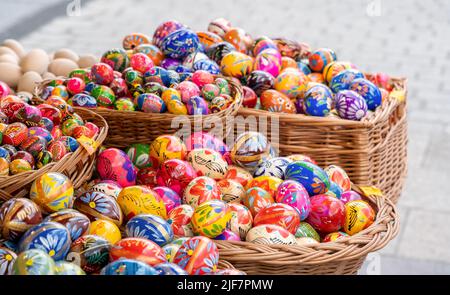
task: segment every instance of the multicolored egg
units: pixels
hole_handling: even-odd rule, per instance
[[[286,179],[294,180],[300,183],[307,191],[310,196],[318,195],[319,194],[323,194],[329,189],[330,185],[330,180],[326,172],[322,169],[316,165],[312,163],[303,161],[296,161],[289,164],[286,170]]]
[[[154,94],[150,93],[142,93],[137,97],[136,102],[137,109],[146,113],[162,113],[166,111],[166,105],[162,99],[158,96]]]
[[[345,171],[340,167],[335,165],[330,165],[324,169],[328,176],[331,181],[336,183],[344,192],[349,191],[351,188],[351,182],[349,177]]]
[[[340,239],[350,236],[344,232],[338,231],[340,232],[335,232],[327,234],[322,240],[323,243],[332,242],[333,242]]]
[[[231,22],[223,18],[217,18],[210,22],[207,29],[208,31],[216,34],[222,37],[231,29]]]
[[[255,169],[259,163],[273,157],[274,152],[267,138],[261,133],[249,131],[250,132],[245,132],[239,135],[236,140],[231,151],[231,156],[233,163],[238,165],[251,171]]]
[[[150,160],[149,151],[150,153],[150,145],[141,143],[134,143],[127,147],[125,150],[128,156],[132,161],[135,166],[140,169],[146,167],[150,167],[152,164]]]
[[[174,191],[167,187],[159,186],[153,188],[153,191],[157,193],[162,199],[164,203],[166,208],[166,212],[168,213],[174,208],[180,205],[181,203],[181,199],[179,195]]]
[[[122,259],[110,263],[103,268],[100,273],[102,275],[156,275],[158,274],[157,270],[141,261],[130,259]]]
[[[305,220],[307,217],[311,209],[311,206],[309,196],[305,188],[301,184],[296,181],[290,180],[286,180],[278,186],[275,196],[275,200],[277,203],[281,203],[289,205],[298,211],[300,216],[300,220]]]
[[[72,103],[73,106],[91,108],[95,108],[97,107],[97,103],[96,99],[92,96],[84,93],[77,93],[79,94],[75,94],[71,99]]]
[[[227,173],[226,173],[224,178],[233,180],[239,182],[242,186],[246,187],[247,185],[253,178],[252,174],[246,170],[242,168],[237,166],[230,165],[229,164]]]
[[[246,235],[253,225],[253,219],[252,214],[248,208],[238,203],[228,203],[231,212],[231,216],[230,221],[228,226],[231,231],[238,235],[240,239],[245,240]]]
[[[306,237],[312,238],[319,242],[320,242],[320,237],[316,230],[308,223],[306,222],[301,222],[295,234],[295,238],[299,238]]]
[[[77,275],[86,275],[86,273],[77,265],[69,262],[63,261],[59,261],[55,262],[55,274],[58,275],[72,275],[70,276]]]
[[[112,222],[119,226],[122,224],[123,219],[123,215],[120,207],[118,203],[115,198],[100,192],[91,191],[84,193],[75,199],[74,208],[81,212],[87,216],[92,220],[97,219],[104,219]]]
[[[300,222],[300,217],[299,212],[289,205],[280,203],[274,203],[260,209],[256,215],[253,222],[254,226],[265,224],[273,224],[278,225],[289,231],[290,233],[295,234],[299,226]]]
[[[155,215],[149,214],[140,214],[130,219],[126,225],[125,233],[127,237],[132,237],[145,238],[150,240],[161,246],[171,242],[174,238],[174,234],[171,227],[169,223],[160,217]]]
[[[227,54],[222,58],[220,66],[222,73],[227,76],[231,76],[239,79],[250,74],[253,68],[253,59],[249,56],[243,53],[236,51],[234,51]]]
[[[219,64],[221,63],[221,61],[225,55],[233,51],[236,51],[236,48],[231,44],[227,42],[221,42],[211,45],[210,47],[206,49],[206,53],[209,58]]]
[[[164,250],[159,246],[155,243],[147,239],[141,238],[132,237],[123,239],[114,245],[112,247],[110,251],[110,261],[114,261],[122,259],[133,259],[144,262],[148,265],[153,266],[162,263],[167,262]]]
[[[200,204],[194,209],[194,213],[191,220],[191,223],[194,233],[211,238],[213,238],[219,235],[226,229],[227,225],[230,220],[231,216],[231,212],[228,206],[225,202],[218,200],[210,200],[204,202]]]
[[[354,68],[354,67],[351,63],[347,62],[340,62],[336,61],[330,63],[326,65],[323,71],[323,77],[325,81],[329,84],[334,76],[335,76],[344,70]]]
[[[38,249],[29,249],[19,254],[16,259],[13,266],[13,275],[55,275],[55,263],[53,259],[47,253],[42,250]]]
[[[199,37],[191,30],[182,28],[173,32],[169,34],[164,38],[160,47],[166,57],[177,59],[182,59],[190,53],[197,51],[200,45]]]
[[[86,273],[95,273],[101,270],[104,266],[108,264],[109,258],[109,252],[111,248],[111,244],[105,239],[101,237],[94,235],[84,235],[79,238],[72,243],[70,250],[65,260],[80,266]]]
[[[91,235],[95,235],[101,237],[105,239],[112,244],[114,244],[120,240],[122,238],[120,229],[119,228],[116,224],[108,220],[99,219],[92,222],[89,229],[89,234]]]
[[[157,171],[155,168],[151,167],[147,167],[139,170],[137,174],[137,184],[140,185],[145,185],[151,187],[151,188],[156,186],[157,184]]]
[[[186,204],[182,204],[169,212],[167,220],[171,226],[172,229],[175,236],[194,236],[191,224],[191,221],[194,210],[191,206]]]
[[[293,102],[289,98],[289,97],[280,92],[276,90],[270,89],[272,90],[267,90],[262,93],[260,99],[262,108],[270,112],[275,112],[288,113],[292,114],[296,113],[296,108]]]
[[[321,84],[317,84],[307,90],[305,94],[304,101],[304,110],[306,114],[313,116],[322,116],[320,117],[327,116],[331,109],[332,100],[333,98],[331,90],[326,86]]]
[[[159,195],[149,188],[144,186],[130,186],[124,188],[120,193],[117,199],[117,201],[121,208],[123,213],[128,220],[133,217],[140,214],[151,214],[166,218],[167,215],[166,208],[162,199]]]
[[[254,187],[258,187],[263,189],[268,192],[271,196],[275,196],[278,187],[283,181],[282,179],[272,176],[260,176],[255,178],[254,178],[248,183],[247,187],[251,188]]]
[[[239,235],[230,230],[225,229],[220,235],[219,235],[214,238],[216,240],[236,241],[241,241],[241,239]]]
[[[158,272],[159,275],[188,275],[188,273],[183,269],[177,265],[173,263],[162,263],[157,265],[153,268]]]
[[[302,72],[298,70],[294,69],[289,69],[281,72],[276,78],[274,82],[274,88],[278,91],[286,95],[291,99],[295,98],[301,93],[305,91],[308,80],[307,76]]]
[[[100,192],[112,197],[117,198],[122,189],[122,188],[117,182],[110,180],[102,180],[97,183],[94,184],[89,190],[89,191],[93,191]]]
[[[197,148],[188,153],[187,160],[191,165],[199,176],[203,175],[210,177],[214,179],[223,179],[228,169],[228,163],[225,161],[220,153],[214,150],[206,148]]]
[[[311,204],[311,210],[306,221],[317,230],[324,233],[329,233],[337,231],[344,225],[345,217],[345,208],[343,203],[338,199],[331,196],[321,194],[323,195],[315,195],[310,198]]]
[[[223,141],[209,133],[201,131],[197,132],[193,132],[185,141],[188,152],[193,151],[191,150],[197,149],[206,148],[214,150],[220,153],[223,157],[229,164],[231,163],[230,152],[229,148],[225,144]]]
[[[270,73],[273,77],[277,77],[280,71],[281,67],[281,55],[277,49],[272,48],[268,48],[260,52],[256,57],[254,63],[254,70],[259,70],[264,71]]]
[[[188,162],[177,159],[169,159],[162,163],[161,167],[157,173],[157,181],[158,185],[162,186],[166,186],[172,189],[180,195],[182,195],[186,187],[197,175],[194,169]]]
[[[258,165],[253,174],[255,176],[253,177],[266,176],[273,176],[282,179],[286,178],[285,177],[285,171],[287,167],[288,164],[292,162],[292,161],[287,158],[283,157],[275,157],[262,162]]]
[[[138,46],[142,44],[146,44],[150,43],[149,40],[148,36],[144,35],[146,34],[138,33],[132,33],[132,34],[125,36],[122,42],[122,45],[125,50],[128,50],[133,49]]]
[[[221,200],[221,193],[219,188],[216,183],[212,178],[205,176],[201,176],[193,179],[186,187],[184,191],[183,198],[183,203],[187,204],[191,206],[195,209],[199,205],[207,201],[214,200]]]
[[[357,192],[349,190],[349,191],[342,192],[340,200],[345,204],[352,201],[360,200],[362,199],[360,195]]]
[[[99,175],[102,180],[112,180],[116,182],[123,187],[134,185],[136,181],[136,171],[133,166],[132,162],[125,152],[115,148],[110,148],[101,152],[98,156],[96,165]]]
[[[169,113],[177,115],[188,115],[186,106],[182,101],[178,100],[169,100],[167,103],[167,108]]]
[[[61,210],[53,213],[47,216],[43,221],[50,221],[59,223],[65,226],[68,230],[70,235],[71,241],[74,241],[79,238],[79,237],[88,233],[90,226],[90,221],[88,217],[82,213],[76,210],[70,209],[64,209],[66,210]]]
[[[134,48],[134,52],[137,53],[142,53],[147,55],[153,62],[156,66],[160,65],[164,57],[162,51],[156,46],[152,44],[141,44]]]
[[[166,258],[169,263],[172,263],[175,256],[182,244],[190,238],[188,237],[181,237],[162,247],[166,255]]]
[[[153,44],[160,48],[165,37],[171,33],[175,31],[184,27],[184,25],[174,20],[170,20],[160,24],[156,29],[153,36],[152,41]]]
[[[363,97],[356,92],[351,90],[343,90],[336,93],[335,103],[335,107],[340,117],[345,119],[358,121],[365,117],[367,113],[368,107],[366,102]]]
[[[71,208],[73,204],[74,189],[71,180],[63,174],[55,172],[49,172],[42,175],[33,182],[30,192],[30,198],[40,206],[45,213],[50,213],[69,208]]]
[[[161,135],[156,138],[151,144],[149,153],[152,164],[155,167],[162,165],[165,161],[171,159],[175,159],[184,160],[186,156],[186,146],[183,141],[179,138],[175,136],[171,135]]]
[[[320,48],[313,52],[309,57],[309,67],[315,72],[323,72],[324,68],[329,64],[337,60],[336,54],[333,50],[326,48]]]
[[[257,216],[255,215],[263,208],[275,202],[271,194],[265,190],[259,187],[252,187],[247,190],[246,195],[243,201],[243,204],[248,208],[249,208],[253,216]]]
[[[16,123],[9,124],[6,128],[4,132],[2,132],[3,136],[2,142],[3,144],[7,144],[18,147],[23,141],[25,141],[28,136],[28,129],[26,125],[22,123],[18,122],[14,122]]]
[[[199,96],[192,96],[186,103],[187,111],[189,115],[205,115],[209,114],[209,109],[207,101],[203,98]]]
[[[104,53],[101,58],[101,62],[107,64],[111,67],[112,67],[114,71],[122,72],[123,71],[129,66],[129,58],[125,50],[119,48],[115,48],[110,50],[109,50]]]
[[[289,245],[296,245],[296,240],[293,234],[292,234],[287,230],[280,226],[272,224],[263,224],[254,227],[247,232],[246,241],[257,244],[266,244],[270,245],[274,244]]]
[[[245,197],[245,192],[246,194],[244,187],[237,181],[230,179],[223,179],[217,182],[217,184],[222,196],[222,200],[228,203],[240,203],[243,198]]]
[[[353,80],[350,85],[350,89],[356,92],[363,97],[367,104],[369,110],[374,111],[377,107],[381,105],[382,101],[382,96],[379,88],[374,84],[368,80],[363,78],[359,78]]]
[[[182,244],[175,257],[173,262],[181,267],[187,271],[191,275],[197,275],[206,274],[212,272],[216,272],[219,258],[219,252],[215,243],[211,240],[206,237],[201,236],[197,236],[189,239]]]
[[[354,80],[360,78],[364,78],[364,74],[361,72],[357,70],[353,69],[348,69],[342,71],[334,76],[329,84],[332,91],[335,93],[340,92],[338,91],[346,90],[350,89],[350,86],[353,81]]]
[[[92,77],[95,82],[96,83],[102,85],[107,85],[111,83],[114,78],[114,72],[113,68],[109,65],[105,63],[95,63],[91,68],[91,73]]]
[[[0,247],[0,275],[9,275],[13,274],[13,266],[15,261],[17,257],[16,253],[6,248],[2,247]]]
[[[372,207],[366,201],[360,200],[355,200],[345,204],[345,222],[343,226],[344,231],[349,235],[353,235],[367,228],[374,222],[376,214]]]

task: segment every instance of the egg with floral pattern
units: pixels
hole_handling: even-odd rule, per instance
[[[64,209],[71,208],[73,204],[74,189],[71,180],[63,174],[55,172],[49,172],[42,175],[33,182],[30,192],[30,199],[37,203],[41,207],[44,212],[51,213]]]
[[[83,213],[87,216],[92,220],[99,219],[104,219],[112,222],[119,226],[122,224],[123,218],[122,210],[121,209],[115,198],[100,192],[92,191],[84,193],[75,199],[74,208]]]
[[[260,99],[262,108],[270,112],[274,112],[289,113],[293,114],[297,112],[294,104],[289,98],[289,97],[280,92],[276,90],[270,89],[272,90],[267,90],[262,93]]]
[[[328,175],[330,180],[334,182],[345,192],[350,190],[351,188],[351,182],[349,177],[345,171],[345,170],[338,166],[334,165],[328,165],[324,170],[327,174]]]
[[[345,219],[345,208],[343,203],[338,199],[328,195],[321,194],[310,197],[311,205],[311,210],[306,221],[317,230],[324,233],[328,233],[337,231],[344,225]]]
[[[296,245],[296,240],[293,234],[292,234],[287,230],[280,226],[273,224],[263,224],[254,227],[248,232],[246,237],[246,241],[257,244],[264,244],[271,245],[275,244],[286,245]]]
[[[102,180],[112,180],[116,182],[123,187],[134,185],[136,181],[136,171],[133,166],[132,162],[125,152],[115,148],[110,148],[101,152],[98,156],[96,165],[98,174]]]
[[[165,205],[162,198],[155,192],[151,189],[145,186],[130,186],[124,188],[122,190],[117,198],[117,201],[125,216],[128,220],[133,217],[140,214],[153,214],[161,217],[166,218],[167,214]]]
[[[153,242],[147,239],[134,237],[130,237],[121,240],[112,246],[110,253],[110,261],[116,261],[122,259],[133,259],[144,262],[148,265],[153,266],[162,263],[167,262],[164,250],[160,246]]]
[[[328,190],[330,186],[330,182],[329,178],[327,174],[323,169],[316,165],[312,163],[303,161],[296,161],[289,164],[286,170],[286,179],[294,180],[300,183],[307,191],[310,196],[318,195],[319,194],[324,194]]]
[[[224,178],[233,180],[239,182],[242,186],[246,187],[246,186],[253,178],[252,174],[250,173],[246,170],[240,167],[232,165],[228,165],[228,170]]]
[[[166,36],[175,31],[184,27],[184,25],[174,20],[170,20],[162,23],[157,27],[155,31],[152,39],[152,43],[156,45],[157,47],[161,47],[163,41]]]
[[[206,236],[210,238],[213,238],[219,235],[226,229],[227,225],[230,220],[231,216],[231,212],[227,204],[220,200],[210,200],[199,204],[194,210],[194,213],[192,217],[191,222],[192,227],[195,234]]]
[[[95,191],[100,192],[112,197],[117,198],[122,188],[117,182],[110,180],[100,180],[100,181],[96,183],[90,188],[89,187],[89,191]]]
[[[286,95],[291,99],[296,98],[299,94],[305,90],[308,79],[306,75],[302,72],[298,70],[294,69],[288,69],[281,72],[276,78],[274,84],[274,88],[278,91]]]
[[[275,202],[272,195],[265,190],[259,187],[252,187],[247,190],[246,195],[243,200],[243,204],[250,210],[253,216],[257,216],[255,215],[263,208]]]
[[[276,190],[277,192],[278,187],[283,181],[282,179],[272,176],[261,176],[253,178],[248,184],[247,187],[251,188],[252,187],[259,187],[263,189],[268,192],[271,196],[275,196]]]
[[[272,48],[268,48],[260,52],[255,58],[254,65],[254,69],[264,71],[270,73],[273,77],[277,77],[280,71],[281,67],[281,55],[277,49]]]
[[[200,42],[198,37],[192,30],[182,28],[167,35],[163,40],[161,45],[161,49],[166,57],[177,59],[181,59],[185,57],[190,53],[194,52],[200,47]]]
[[[174,236],[172,229],[169,223],[160,217],[155,215],[149,214],[141,214],[132,218],[127,222],[125,232],[127,237],[132,237],[145,238],[150,240],[161,246],[171,242],[173,240]]]
[[[265,224],[273,224],[278,225],[289,231],[290,233],[295,234],[299,226],[300,222],[300,217],[299,212],[289,205],[280,203],[273,203],[259,210],[259,211],[254,218],[254,226]]]
[[[335,106],[338,113],[340,117],[345,119],[358,121],[365,117],[367,113],[368,109],[367,104],[363,97],[356,92],[351,90],[342,90],[337,93],[335,99]]]
[[[286,178],[285,177],[285,171],[287,167],[288,164],[292,162],[292,161],[287,158],[283,157],[274,157],[276,158],[272,158],[260,163],[257,167],[253,174],[254,177],[265,176],[273,176],[282,179]]]
[[[11,275],[13,272],[13,266],[15,261],[17,257],[16,253],[6,248],[2,247],[0,247],[0,275]]]
[[[79,238],[79,237],[88,233],[90,225],[90,221],[88,217],[84,214],[76,210],[70,209],[64,209],[66,210],[61,210],[53,213],[47,216],[43,221],[51,221],[59,223],[63,225],[68,229],[70,236],[71,240],[74,241]]]
[[[241,204],[237,203],[229,203],[228,205],[231,211],[231,218],[228,227],[229,229],[240,237],[240,239],[245,240],[246,235],[253,225],[253,218],[252,214],[249,209],[245,206]]]
[[[199,275],[214,272],[217,270],[218,263],[219,257],[219,252],[216,245],[213,241],[206,237],[199,236],[191,238],[183,243],[177,253],[175,257],[173,262],[181,267],[187,271],[191,275]]]
[[[252,71],[253,67],[253,59],[249,56],[243,53],[236,51],[234,51],[227,54],[222,58],[220,66],[221,70],[224,75],[233,77],[237,78],[241,78],[248,75]]]
[[[55,275],[55,263],[53,259],[44,251],[39,249],[30,249],[20,253],[17,257],[14,263],[13,268],[13,275]]]
[[[159,273],[154,268],[140,261],[131,259],[122,259],[110,263],[103,268],[100,273],[102,275],[156,275]]]
[[[154,187],[153,190],[155,192],[162,198],[166,208],[166,212],[168,213],[174,208],[180,205],[181,203],[181,199],[179,195],[174,191],[171,189],[167,187],[161,186],[157,186],[159,187]]]
[[[245,190],[243,186],[238,182],[234,180],[228,179],[223,179],[217,182],[217,184],[222,196],[222,200],[228,203],[240,203],[243,198],[244,198],[245,194]]]
[[[321,117],[325,116],[330,112],[331,108],[332,100],[333,98],[331,90],[326,86],[321,84],[318,84],[308,89],[305,94],[304,101],[304,110],[306,114],[313,116],[321,116]]]
[[[329,84],[331,89],[334,93],[336,93],[342,90],[346,90],[350,89],[350,86],[353,81],[354,80],[360,78],[364,78],[364,77],[363,73],[357,70],[353,69],[346,69],[335,75],[331,80]]]
[[[160,135],[151,143],[149,151],[150,159],[154,167],[158,167],[160,165],[165,161],[171,159],[175,159],[184,160],[186,156],[186,146],[183,141],[179,138],[175,136],[171,135]]]
[[[305,220],[307,217],[311,209],[311,206],[309,196],[305,188],[299,183],[295,181],[291,180],[286,180],[278,186],[277,191],[275,195],[275,201],[279,203],[287,204],[296,209],[300,216],[300,220]]]
[[[172,241],[172,242],[162,247],[166,255],[166,258],[169,263],[172,263],[175,256],[182,244],[190,238],[188,237],[181,237],[177,239]]]
[[[191,220],[194,210],[191,205],[183,204],[174,208],[173,210],[169,212],[167,221],[168,221],[173,231],[175,236],[194,236],[191,224]]]
[[[193,179],[197,177],[197,174],[192,166],[188,162],[177,159],[169,159],[162,163],[160,168],[157,173],[157,183],[161,186],[165,186],[170,188],[180,195],[182,195],[186,187]]]
[[[195,209],[199,205],[207,201],[212,200],[221,200],[221,195],[220,190],[216,182],[212,178],[205,176],[201,176],[193,179],[188,185],[184,191],[183,198],[183,203],[187,204],[191,206]]]
[[[96,235],[84,235],[79,238],[72,243],[70,250],[65,260],[74,263],[78,265],[87,273],[95,273],[101,270],[104,266],[108,264],[109,260],[109,252],[111,248],[111,244],[105,239]]]
[[[382,96],[379,88],[374,84],[368,80],[363,78],[357,78],[359,79],[354,79],[350,85],[350,89],[356,92],[363,97],[367,104],[369,110],[374,111],[377,107],[381,105],[382,101]]]

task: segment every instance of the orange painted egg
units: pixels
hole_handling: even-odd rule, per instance
[[[167,262],[165,253],[163,249],[155,243],[147,239],[141,238],[137,238],[134,237],[130,238],[126,238],[121,240],[112,246],[110,253],[110,261],[115,261],[123,258],[136,260],[141,261],[151,266],[153,266],[162,263]]]
[[[254,226],[265,224],[271,224],[278,225],[289,231],[290,233],[295,234],[300,224],[300,216],[298,212],[292,207],[286,204],[280,203],[275,203],[267,206],[261,209],[256,215],[254,219]]]
[[[345,217],[344,230],[348,235],[353,235],[367,228],[374,222],[375,218],[375,212],[371,206],[366,201],[360,200],[355,200],[357,201],[352,201],[345,204]]]
[[[216,245],[213,241],[206,237],[201,236],[197,236],[189,239],[182,244],[174,258],[173,262],[178,265],[184,269],[191,275],[198,275],[211,273],[212,272],[216,272],[219,258],[219,252]]]
[[[237,78],[241,78],[250,74],[253,68],[253,59],[249,56],[243,53],[236,51],[234,51],[227,54],[222,58],[220,66],[221,70],[224,75],[233,77]]]
[[[243,204],[248,208],[249,208],[253,216],[257,216],[255,215],[263,208],[275,202],[272,196],[272,195],[265,190],[261,188],[257,187],[253,187],[247,190],[245,198],[243,200]]]
[[[229,164],[227,173],[226,173],[224,178],[233,180],[239,182],[242,186],[246,187],[246,186],[253,178],[252,174],[246,170],[240,167],[232,165],[230,165]]]
[[[328,175],[331,181],[337,184],[343,191],[344,192],[349,191],[351,188],[351,182],[349,177],[345,171],[340,167],[335,165],[330,165],[324,169],[325,171]]]
[[[276,90],[267,90],[262,93],[260,98],[263,109],[272,112],[290,113],[292,114],[296,113],[296,109],[294,103],[290,100],[288,96]]]
[[[255,187],[259,187],[263,189],[268,192],[271,196],[275,196],[276,190],[277,192],[278,187],[283,181],[282,179],[272,176],[261,176],[254,178],[247,186],[248,188]]]

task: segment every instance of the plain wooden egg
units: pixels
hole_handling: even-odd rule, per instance
[[[37,74],[42,74],[47,70],[49,63],[49,58],[47,54],[44,50],[40,49],[32,49],[30,52],[23,57],[20,63],[21,67],[24,72],[33,71],[39,73]]]
[[[25,56],[26,52],[24,48],[21,43],[16,40],[12,39],[7,39],[3,41],[2,45],[11,49],[15,52],[17,56],[21,58],[24,56]]]
[[[0,62],[5,62],[9,63],[18,64],[18,60],[17,56],[10,54],[4,54],[0,56]]]
[[[22,74],[21,69],[18,65],[12,63],[2,62],[0,64],[0,81],[2,81],[8,84],[10,88],[15,88],[17,85],[20,78]]]
[[[14,50],[11,49],[11,48],[4,46],[0,46],[0,56],[6,54],[14,55],[14,56],[18,57]]]
[[[53,79],[57,77],[52,73],[50,72],[45,72],[42,76],[42,78],[46,80],[47,79]]]
[[[87,68],[91,67],[91,66],[99,61],[99,59],[95,56],[91,54],[87,54],[89,55],[84,55],[79,58],[78,62],[78,66],[81,68]]]
[[[25,91],[31,93],[33,93],[35,88],[37,84],[38,83],[42,82],[42,78],[41,75],[36,72],[30,71],[24,74],[19,80],[17,88],[18,91]]]
[[[78,68],[78,64],[72,60],[64,58],[57,58],[52,61],[49,66],[49,71],[57,76],[68,76],[69,73],[74,70]]]
[[[76,62],[79,60],[79,56],[73,51],[69,49],[65,48],[61,49],[60,49],[55,52],[53,57],[54,59],[61,58],[66,58]]]

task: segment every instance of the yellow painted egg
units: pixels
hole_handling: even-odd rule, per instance
[[[29,162],[23,159],[14,159],[9,165],[9,170],[12,175],[14,175],[28,171],[32,169],[32,168]]]
[[[221,70],[223,74],[227,76],[231,76],[237,78],[241,78],[251,73],[253,66],[253,61],[252,57],[240,52],[236,51],[232,51],[224,56],[221,62]]]
[[[191,222],[194,233],[211,238],[213,238],[219,235],[226,229],[227,225],[231,218],[231,211],[229,207],[225,202],[217,200],[211,200],[203,203],[196,208],[192,217]]]
[[[9,175],[9,164],[8,160],[4,158],[0,158],[0,176],[5,176]]]
[[[55,172],[50,172],[42,175],[33,182],[30,192],[30,199],[40,206],[45,213],[50,213],[66,209],[71,208],[73,204],[74,189],[71,180],[63,174]]]
[[[247,186],[248,188],[257,187],[261,188],[268,192],[271,196],[274,196],[276,191],[277,191],[278,186],[284,181],[282,179],[272,176],[261,176],[254,178]]]
[[[154,140],[150,146],[150,152],[149,152],[152,163],[154,167],[158,167],[160,165],[165,161],[169,159],[176,159],[183,160],[186,156],[186,147],[183,141],[178,137],[171,135],[161,135]]]
[[[244,187],[237,181],[230,179],[223,179],[217,182],[217,184],[221,193],[222,197],[222,200],[228,203],[240,203],[243,198],[245,197],[245,192],[246,194]]]
[[[180,100],[170,100],[165,104],[167,104],[167,108],[169,113],[177,115],[187,115],[187,108],[185,104]]]
[[[142,186],[130,186],[123,189],[118,196],[117,200],[121,208],[124,215],[128,220],[136,215],[141,214],[152,214],[157,215],[165,219],[167,217],[166,208],[162,199],[158,194],[149,188]]]
[[[179,91],[173,88],[167,88],[167,89],[163,91],[161,97],[163,101],[164,101],[167,105],[170,100],[177,100],[181,101],[181,95]]]
[[[374,222],[375,218],[375,212],[371,206],[365,201],[361,200],[355,200],[345,204],[345,218],[344,229],[345,233],[350,234],[348,235],[353,235],[367,228]]]
[[[117,226],[117,225],[110,221],[106,220],[97,220],[93,222],[90,224],[89,234],[99,236],[107,240],[112,244],[114,244],[120,240],[122,239],[120,230]]]
[[[204,175],[212,178],[218,180],[224,178],[225,174],[226,174],[228,169],[228,165],[220,153],[214,150],[206,148],[198,148],[200,149],[195,149],[190,152],[187,157],[187,160],[192,166],[199,176]]]

